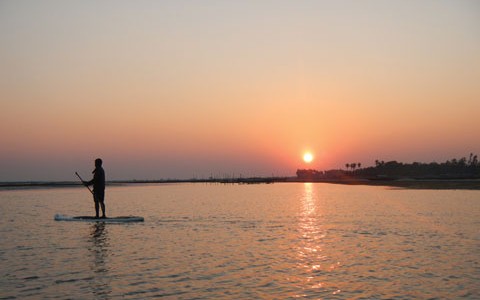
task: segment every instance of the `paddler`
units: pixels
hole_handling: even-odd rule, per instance
[[[95,206],[96,218],[99,218],[99,206],[101,206],[102,212],[102,218],[106,218],[104,199],[105,193],[105,174],[104,170],[102,166],[102,159],[98,158],[95,161],[95,168],[93,172],[92,170],[93,175],[93,179],[87,182],[83,180],[83,184],[86,186],[93,185],[93,195]]]

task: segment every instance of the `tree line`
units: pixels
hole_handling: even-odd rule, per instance
[[[375,166],[361,168],[362,163],[349,163],[345,164],[346,170],[340,169],[321,171],[310,169],[299,169],[296,174],[299,179],[309,179],[311,180],[351,178],[382,179],[415,178],[413,179],[471,179],[480,178],[480,163],[477,156],[472,153],[468,157],[454,158],[442,163],[433,162],[429,163],[414,162],[412,163],[404,163],[396,161],[388,161],[388,162],[377,160],[375,162]]]

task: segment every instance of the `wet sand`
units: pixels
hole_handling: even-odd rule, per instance
[[[352,178],[348,179],[328,180],[314,180],[311,182],[320,182],[336,184],[357,185],[387,186],[391,187],[411,189],[440,189],[453,190],[457,189],[468,190],[480,190],[480,179],[409,179],[387,180],[379,180],[359,179]],[[308,181],[299,180],[299,181],[308,182]]]

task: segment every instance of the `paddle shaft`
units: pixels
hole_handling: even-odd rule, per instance
[[[79,172],[75,172],[75,173],[77,176],[82,182],[83,183],[85,182],[78,173]],[[90,192],[93,196],[93,192],[87,184],[86,187]]]

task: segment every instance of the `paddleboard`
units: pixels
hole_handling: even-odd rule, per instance
[[[91,222],[95,222],[114,223],[118,223],[139,222],[143,222],[144,218],[143,217],[135,216],[121,216],[115,217],[101,218],[97,218],[90,216],[68,216],[59,214],[55,214],[54,219],[56,221],[70,221]]]

